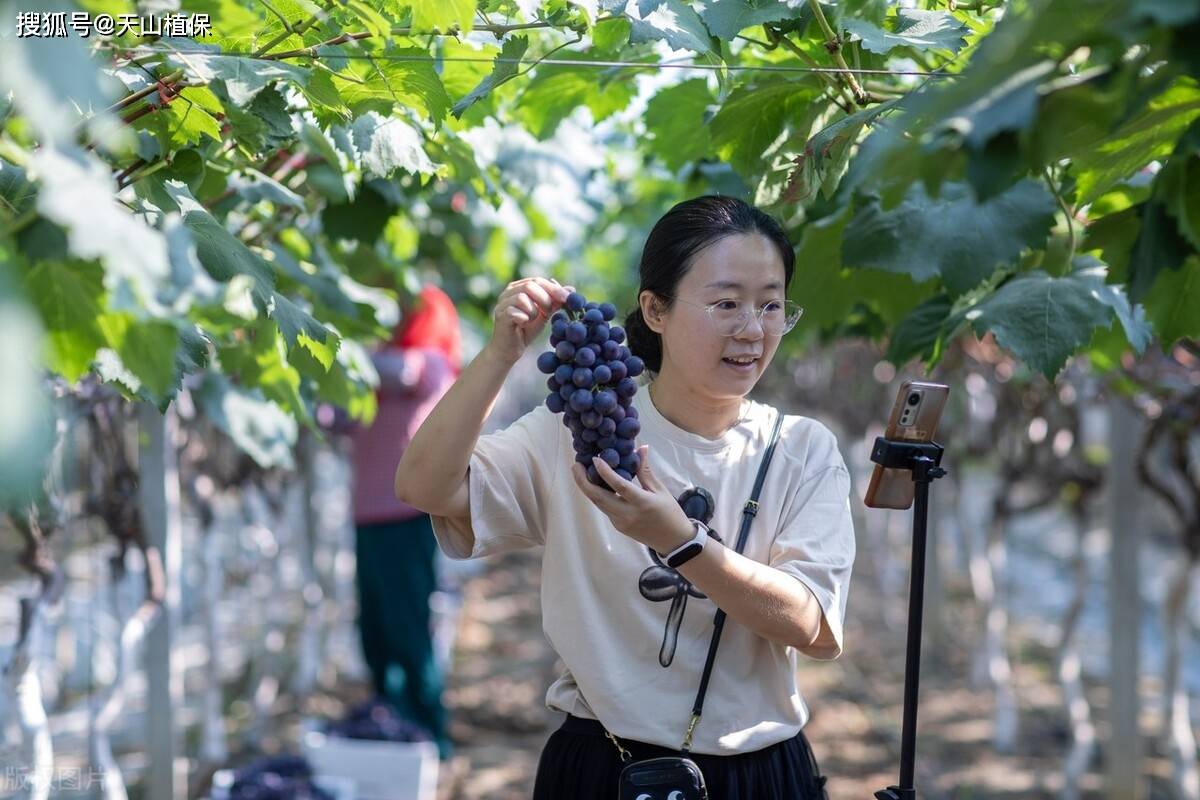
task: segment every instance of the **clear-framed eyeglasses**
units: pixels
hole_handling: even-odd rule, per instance
[[[756,316],[765,334],[769,336],[782,336],[793,329],[803,314],[804,308],[792,301],[782,300],[770,301],[753,310],[750,305],[729,299],[725,299],[704,305],[690,302],[676,297],[675,301],[705,310],[710,318],[718,335],[725,337],[736,336],[746,329],[752,316]]]

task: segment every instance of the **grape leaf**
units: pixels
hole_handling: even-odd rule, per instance
[[[1076,191],[1077,205],[1090,203],[1118,182],[1124,180],[1153,160],[1164,158],[1171,153],[1177,141],[1193,120],[1200,116],[1200,85],[1191,77],[1180,77],[1170,88],[1150,101],[1144,109],[1093,149],[1076,155],[1071,169],[1078,178]]]
[[[1024,248],[1043,242],[1053,222],[1055,201],[1041,182],[1027,179],[1000,195],[981,204],[976,202],[967,186],[960,183],[946,183],[938,199],[930,198],[919,183],[911,187],[902,202],[894,209],[884,211],[875,197],[860,206],[846,229],[841,258],[848,266],[867,267],[907,274],[920,282],[940,274],[951,294],[960,295],[989,277],[998,265],[1013,263]]]
[[[981,301],[965,315],[977,334],[993,333],[998,344],[1012,352],[1024,362],[1050,379],[1054,378],[1070,356],[1088,344],[1097,328],[1111,326],[1115,316],[1121,321],[1132,344],[1145,343],[1149,333],[1142,329],[1144,323],[1131,314],[1120,288],[1105,285],[1105,268],[1092,266],[1079,269],[1058,279],[1040,271],[1019,274]]]
[[[326,371],[330,368],[338,346],[339,337],[286,297],[276,292],[273,296],[271,308],[271,316],[277,323],[289,350],[299,345],[313,355]]]
[[[516,75],[520,67],[520,60],[524,57],[529,42],[528,37],[514,36],[507,39],[494,64],[491,74],[484,78],[466,95],[453,105],[451,114],[458,119],[473,105],[491,92],[495,87]]]
[[[221,374],[209,372],[193,394],[197,404],[211,421],[260,466],[267,469],[275,467],[294,469],[292,450],[298,431],[296,420],[273,401],[267,399],[260,390],[237,387]]]
[[[104,312],[103,273],[97,265],[74,262],[44,261],[33,266],[24,279],[24,287],[40,316],[45,330],[48,349],[47,364],[51,370],[61,374],[72,384],[88,371],[98,349],[107,345],[107,339],[97,321]]]
[[[1179,233],[1195,248],[1200,249],[1200,156],[1176,153],[1164,166],[1156,180],[1158,194],[1163,200],[1166,212],[1173,217]]]
[[[185,69],[189,75],[205,83],[221,81],[231,102],[238,106],[246,106],[268,85],[277,80],[284,80],[300,87],[306,86],[312,73],[306,68],[279,61],[255,59],[211,53],[190,52],[185,56],[168,54],[167,59],[177,67]]]
[[[175,358],[180,336],[174,323],[163,321],[149,320],[140,322],[127,312],[104,314],[98,321],[105,333],[110,346],[120,358],[121,364],[139,381],[135,391],[161,409],[165,408],[179,387]]]
[[[649,101],[645,115],[645,124],[651,136],[648,146],[650,150],[661,158],[668,168],[676,170],[688,162],[696,160],[706,155],[711,145],[705,118],[708,105],[714,101],[704,79],[698,77],[661,90]]]
[[[413,28],[421,32],[435,30],[444,33],[455,27],[462,33],[468,33],[472,30],[475,11],[475,0],[414,0],[411,4],[413,12]]]
[[[363,169],[367,176],[385,178],[390,177],[395,170],[402,169],[412,174],[435,174],[440,167],[432,162],[424,149],[424,142],[421,133],[401,117],[384,117],[372,110],[355,120],[352,127],[354,142],[359,152]]]
[[[17,291],[16,278],[12,273],[21,269],[24,264],[17,264],[19,257],[0,240],[0,341],[21,345],[0,348],[0,374],[4,374],[4,387],[0,391],[0,510],[24,506],[28,509],[28,498],[36,492],[46,468],[45,458],[52,446],[54,407],[45,390],[44,368],[42,360],[44,346],[43,329],[36,312]]]
[[[881,29],[866,19],[856,18],[845,19],[842,24],[845,29],[860,39],[863,48],[874,53],[885,54],[898,47],[910,47],[922,50],[933,49],[946,50],[956,53],[966,45],[966,37],[971,29],[949,12],[899,8],[895,17],[892,30]]]
[[[711,36],[702,19],[693,8],[681,0],[643,0],[639,5],[639,16],[629,15],[631,27],[630,42],[635,43],[662,40],[673,49],[684,49],[704,53],[714,52]]]
[[[1147,313],[1165,351],[1180,338],[1200,338],[1200,262],[1193,257],[1178,269],[1162,269],[1145,298]]]
[[[393,50],[388,56],[415,57],[414,61],[396,60],[379,61],[371,60],[357,60],[347,68],[347,77],[332,75],[333,82],[345,102],[357,115],[368,107],[381,110],[380,105],[389,108],[396,104],[417,109],[438,124],[442,122],[450,105],[448,96],[432,64],[425,61],[425,51],[410,48]]]
[[[707,0],[699,15],[711,33],[721,39],[731,40],[741,31],[747,28],[764,24],[786,20],[799,15],[801,7],[799,3],[782,0]]]
[[[183,224],[191,232],[199,261],[214,279],[226,283],[237,275],[247,276],[251,281],[251,294],[259,313],[267,311],[274,288],[274,277],[268,264],[232,234],[190,195],[185,185],[177,181],[166,181],[164,187],[183,215]]]
[[[552,136],[558,125],[577,107],[584,104],[589,108],[595,121],[599,121],[626,107],[636,94],[636,87],[633,81],[612,81],[600,86],[586,68],[561,65],[553,65],[540,68],[536,77],[527,84],[519,99],[515,113],[536,138],[545,139]]]
[[[709,130],[714,148],[740,173],[747,176],[756,175],[762,168],[762,154],[778,138],[788,124],[803,117],[810,109],[814,95],[813,89],[803,83],[790,80],[776,80],[767,82],[746,84],[735,87],[710,122]]]
[[[42,183],[37,198],[38,213],[67,230],[67,240],[71,254],[82,259],[100,259],[106,268],[104,282],[110,294],[110,304],[125,309],[144,303],[152,313],[164,313],[154,300],[159,288],[170,274],[167,244],[161,233],[132,215],[114,200],[114,187],[111,173],[94,155],[76,151],[62,151],[46,146],[35,152],[29,161]]]

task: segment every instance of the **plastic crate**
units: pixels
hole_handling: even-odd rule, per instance
[[[302,751],[317,775],[348,778],[355,782],[358,800],[436,800],[439,762],[436,744],[432,742],[388,742],[352,739],[328,736],[318,731],[308,730],[301,738]]]

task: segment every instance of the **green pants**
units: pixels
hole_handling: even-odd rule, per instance
[[[446,716],[441,699],[444,681],[435,660],[430,624],[430,596],[437,586],[435,568],[436,544],[429,516],[424,515],[400,522],[374,523],[356,526],[357,580],[359,607],[359,626],[364,654],[377,693],[391,704],[402,717],[427,728],[436,740],[441,758],[449,758],[453,749],[446,732]]]

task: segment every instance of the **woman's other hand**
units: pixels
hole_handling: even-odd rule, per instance
[[[573,287],[564,287],[551,278],[533,277],[511,282],[500,295],[493,315],[494,323],[493,334],[488,346],[494,357],[514,365],[531,341],[536,338],[554,311],[562,306]]]
[[[584,465],[577,463],[572,464],[572,473],[576,484],[589,500],[608,516],[618,531],[662,554],[668,553],[690,539],[694,531],[678,501],[658,479],[650,467],[647,445],[638,448],[640,463],[635,482],[625,480],[603,460],[596,458],[594,464],[601,477],[613,488],[612,492],[588,482]]]

